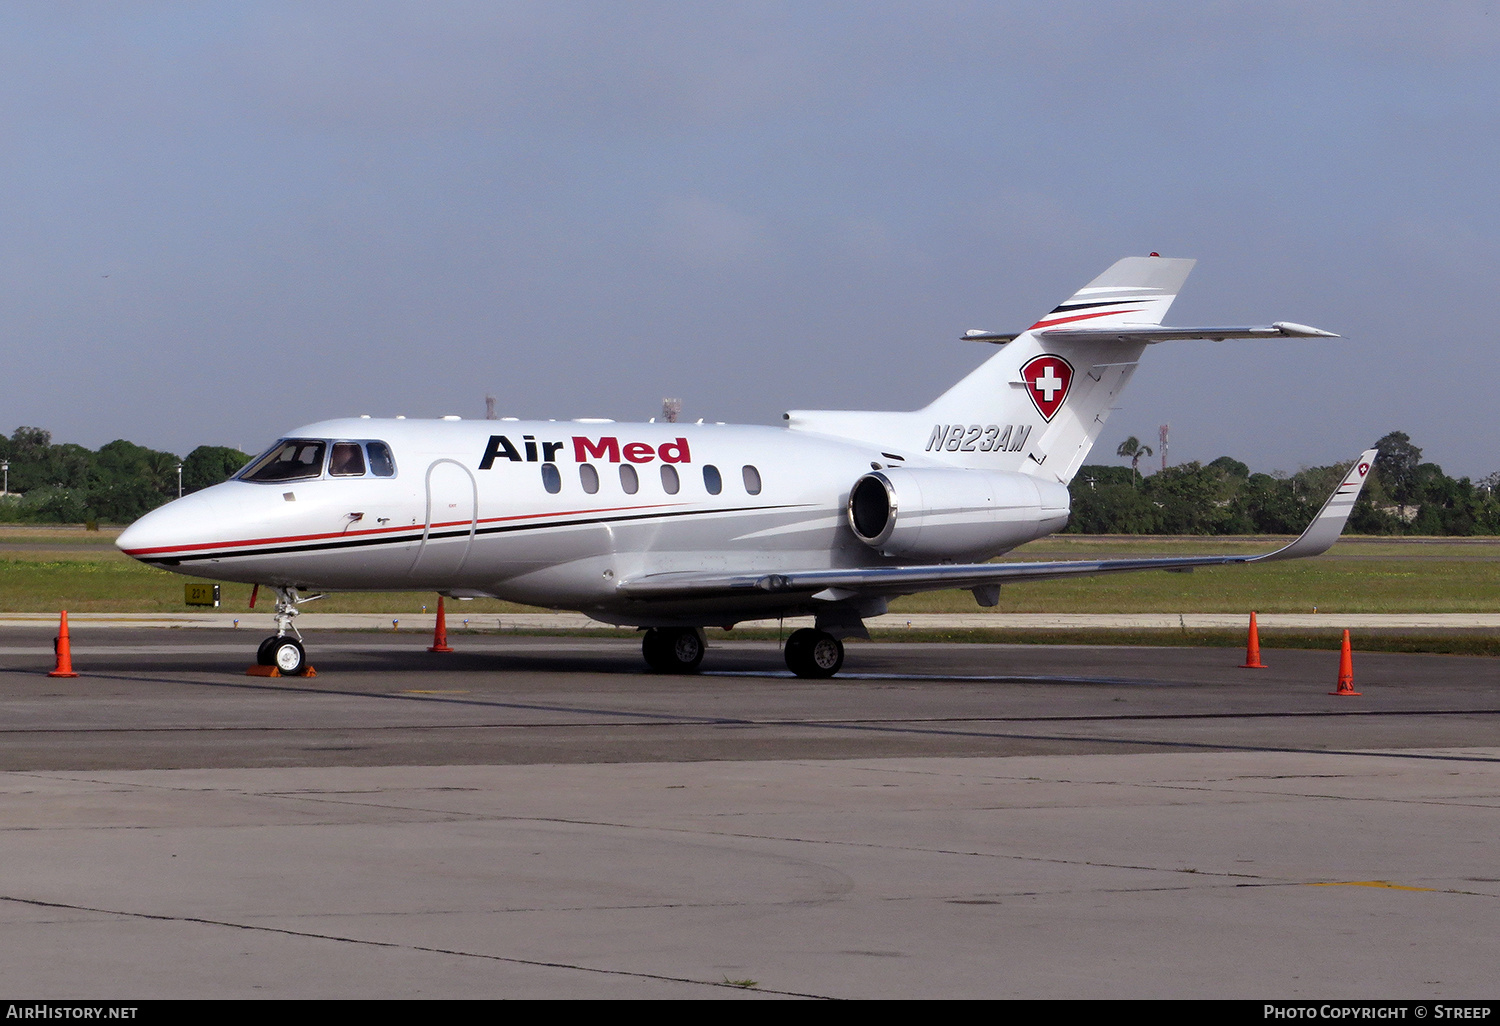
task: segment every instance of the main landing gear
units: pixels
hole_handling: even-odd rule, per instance
[[[703,632],[700,628],[655,627],[646,630],[642,646],[644,658],[651,669],[659,673],[693,673],[701,664],[706,646]],[[807,678],[829,678],[838,672],[844,662],[844,647],[842,641],[827,632],[811,628],[803,628],[794,632],[787,641],[784,653],[786,665],[797,676]]]
[[[787,667],[800,678],[830,678],[838,672],[844,662],[844,646],[839,639],[826,632],[810,628],[802,628],[792,633],[785,644],[784,655]]]
[[[648,665],[658,673],[694,673],[701,663],[706,646],[705,636],[700,628],[648,628],[643,639],[643,655]]]
[[[299,611],[297,607],[299,601],[310,601],[323,596],[317,595],[300,600],[295,588],[276,587],[277,600],[274,618],[277,628],[277,634],[261,642],[257,651],[257,663],[261,666],[274,666],[282,676],[299,676],[307,673],[308,667],[302,639],[293,622]]]

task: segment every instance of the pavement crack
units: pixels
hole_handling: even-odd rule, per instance
[[[745,988],[724,980],[700,979],[647,972],[607,969],[566,962],[523,958],[431,946],[356,938],[314,931],[307,931],[198,917],[147,913],[25,898],[12,895],[0,895],[0,901],[26,906],[150,921],[209,926],[367,947],[436,954],[522,966],[682,984],[743,992]],[[831,996],[756,986],[754,992],[781,996],[831,1000]]]

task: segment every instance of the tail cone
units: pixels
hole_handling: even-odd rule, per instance
[[[55,669],[48,674],[49,677],[72,678],[79,676],[73,671],[71,662],[70,641],[67,613],[64,609],[61,614],[59,635],[53,640],[57,659]]]
[[[433,645],[428,648],[428,652],[441,653],[450,653],[455,651],[447,645],[446,622],[443,596],[439,596],[435,625]]]

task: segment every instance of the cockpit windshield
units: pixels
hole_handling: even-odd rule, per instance
[[[396,471],[393,457],[389,448],[384,442],[376,441],[366,442],[366,448],[368,453],[370,469],[375,476],[382,477],[394,476]]]
[[[390,446],[380,441],[333,441],[295,438],[279,440],[273,447],[250,463],[238,477],[242,481],[265,483],[320,478],[324,472],[324,454],[328,453],[327,474],[333,478],[374,477],[394,477],[397,471]]]
[[[240,480],[255,482],[279,482],[319,477],[322,473],[325,441],[311,439],[282,439],[239,475]]]
[[[357,442],[334,442],[328,470],[331,476],[362,476],[365,472],[365,462],[362,448]]]

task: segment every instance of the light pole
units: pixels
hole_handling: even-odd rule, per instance
[[[176,466],[176,470],[178,483],[178,498],[183,497],[183,486],[182,481],[183,465],[180,461]]]
[[[4,478],[4,483],[3,494],[8,496],[8,481],[9,461],[7,460],[0,461],[0,470],[3,470]]]

